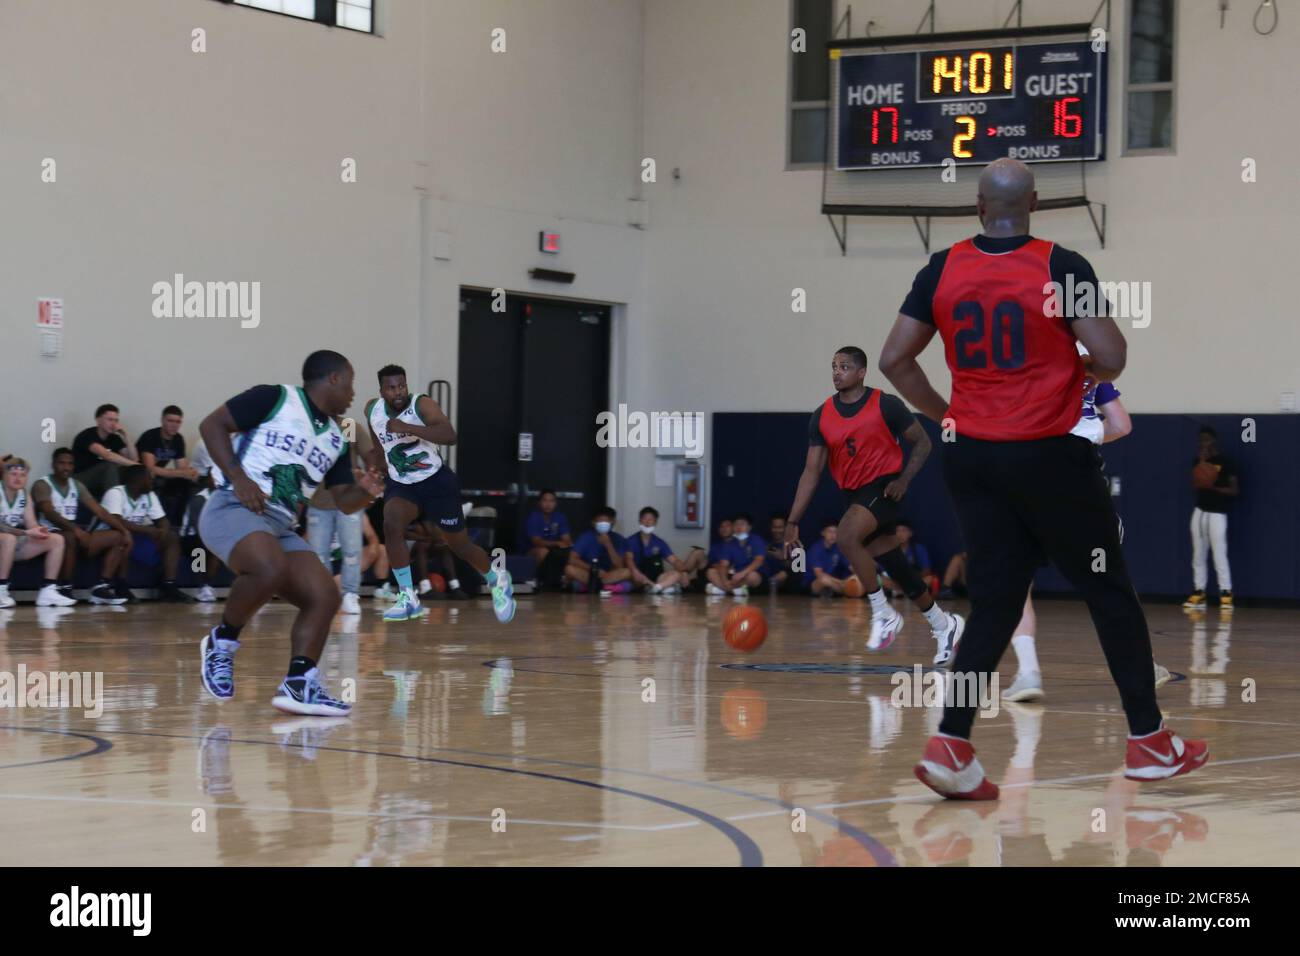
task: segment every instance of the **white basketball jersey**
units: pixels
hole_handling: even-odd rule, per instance
[[[25,511],[27,499],[27,494],[24,488],[17,491],[11,503],[9,497],[10,489],[4,486],[0,491],[0,522],[16,528],[25,528]]]
[[[165,513],[155,493],[151,490],[136,498],[131,498],[124,484],[112,487],[106,491],[101,501],[104,510],[111,514],[118,516],[129,525],[149,526],[156,520],[164,517]],[[97,525],[100,529],[110,527],[101,520]]]
[[[368,415],[370,424],[383,450],[388,467],[389,478],[399,483],[414,484],[435,474],[442,467],[442,460],[435,445],[423,439],[409,435],[388,433],[387,422],[393,417],[383,399],[372,399]],[[401,422],[417,425],[426,424],[419,415],[417,405],[420,396],[412,396],[406,408],[395,417]]]
[[[79,494],[76,479],[69,477],[68,482],[68,489],[67,494],[60,493],[54,477],[50,475],[42,479],[50,490],[50,502],[61,517],[68,521],[75,523],[77,517],[79,504]],[[49,519],[42,515],[39,519],[40,524],[48,529],[57,527]]]
[[[1085,438],[1095,444],[1100,445],[1104,443],[1104,423],[1096,411],[1095,400],[1096,385],[1089,387],[1085,384],[1081,410],[1081,418],[1071,430],[1070,434],[1077,435]],[[1085,357],[1090,354],[1086,347],[1080,342],[1076,341],[1076,347],[1080,356]]]
[[[282,385],[280,399],[264,421],[251,430],[234,435],[234,446],[237,458],[248,475],[268,497],[268,504],[295,516],[300,504],[311,495],[338,460],[346,454],[347,444],[337,423],[331,419],[317,428],[308,407],[308,400],[301,387]],[[218,487],[229,488],[228,478],[217,469]]]

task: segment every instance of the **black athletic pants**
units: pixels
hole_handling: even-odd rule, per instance
[[[1025,442],[993,442],[959,436],[954,443],[943,445],[944,472],[968,549],[968,584],[972,610],[952,668],[956,673],[982,675],[995,670],[1012,637],[1037,566],[1050,559],[1086,600],[1133,735],[1158,730],[1162,718],[1155,695],[1151,645],[1144,614],[1128,575],[1114,511],[1096,447],[1086,439],[1070,435]],[[940,728],[943,733],[969,738],[976,707],[947,707]]]

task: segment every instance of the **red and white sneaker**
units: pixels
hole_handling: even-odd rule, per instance
[[[1125,778],[1143,781],[1168,779],[1199,768],[1208,761],[1208,746],[1204,740],[1185,740],[1163,726],[1159,730],[1143,737],[1128,737],[1126,757]]]
[[[873,616],[871,631],[866,647],[869,652],[881,652],[887,649],[894,643],[902,629],[904,622],[903,616],[893,608],[887,606],[885,613],[880,617]]]
[[[920,762],[914,768],[915,774],[920,781],[947,799],[966,800],[996,800],[999,796],[999,787],[987,780],[970,741],[938,733],[930,738]]]

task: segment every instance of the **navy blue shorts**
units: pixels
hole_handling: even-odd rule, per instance
[[[464,525],[460,486],[458,476],[445,464],[433,475],[411,485],[388,480],[384,496],[384,502],[399,498],[413,502],[419,510],[419,518],[434,522],[439,529],[449,533],[463,531]]]

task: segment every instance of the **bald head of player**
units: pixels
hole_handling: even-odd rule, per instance
[[[1026,235],[1029,231],[1030,214],[1037,208],[1037,196],[1033,174],[1025,163],[1009,158],[1000,158],[987,166],[980,177],[978,186],[977,207],[984,234],[992,237]]]

